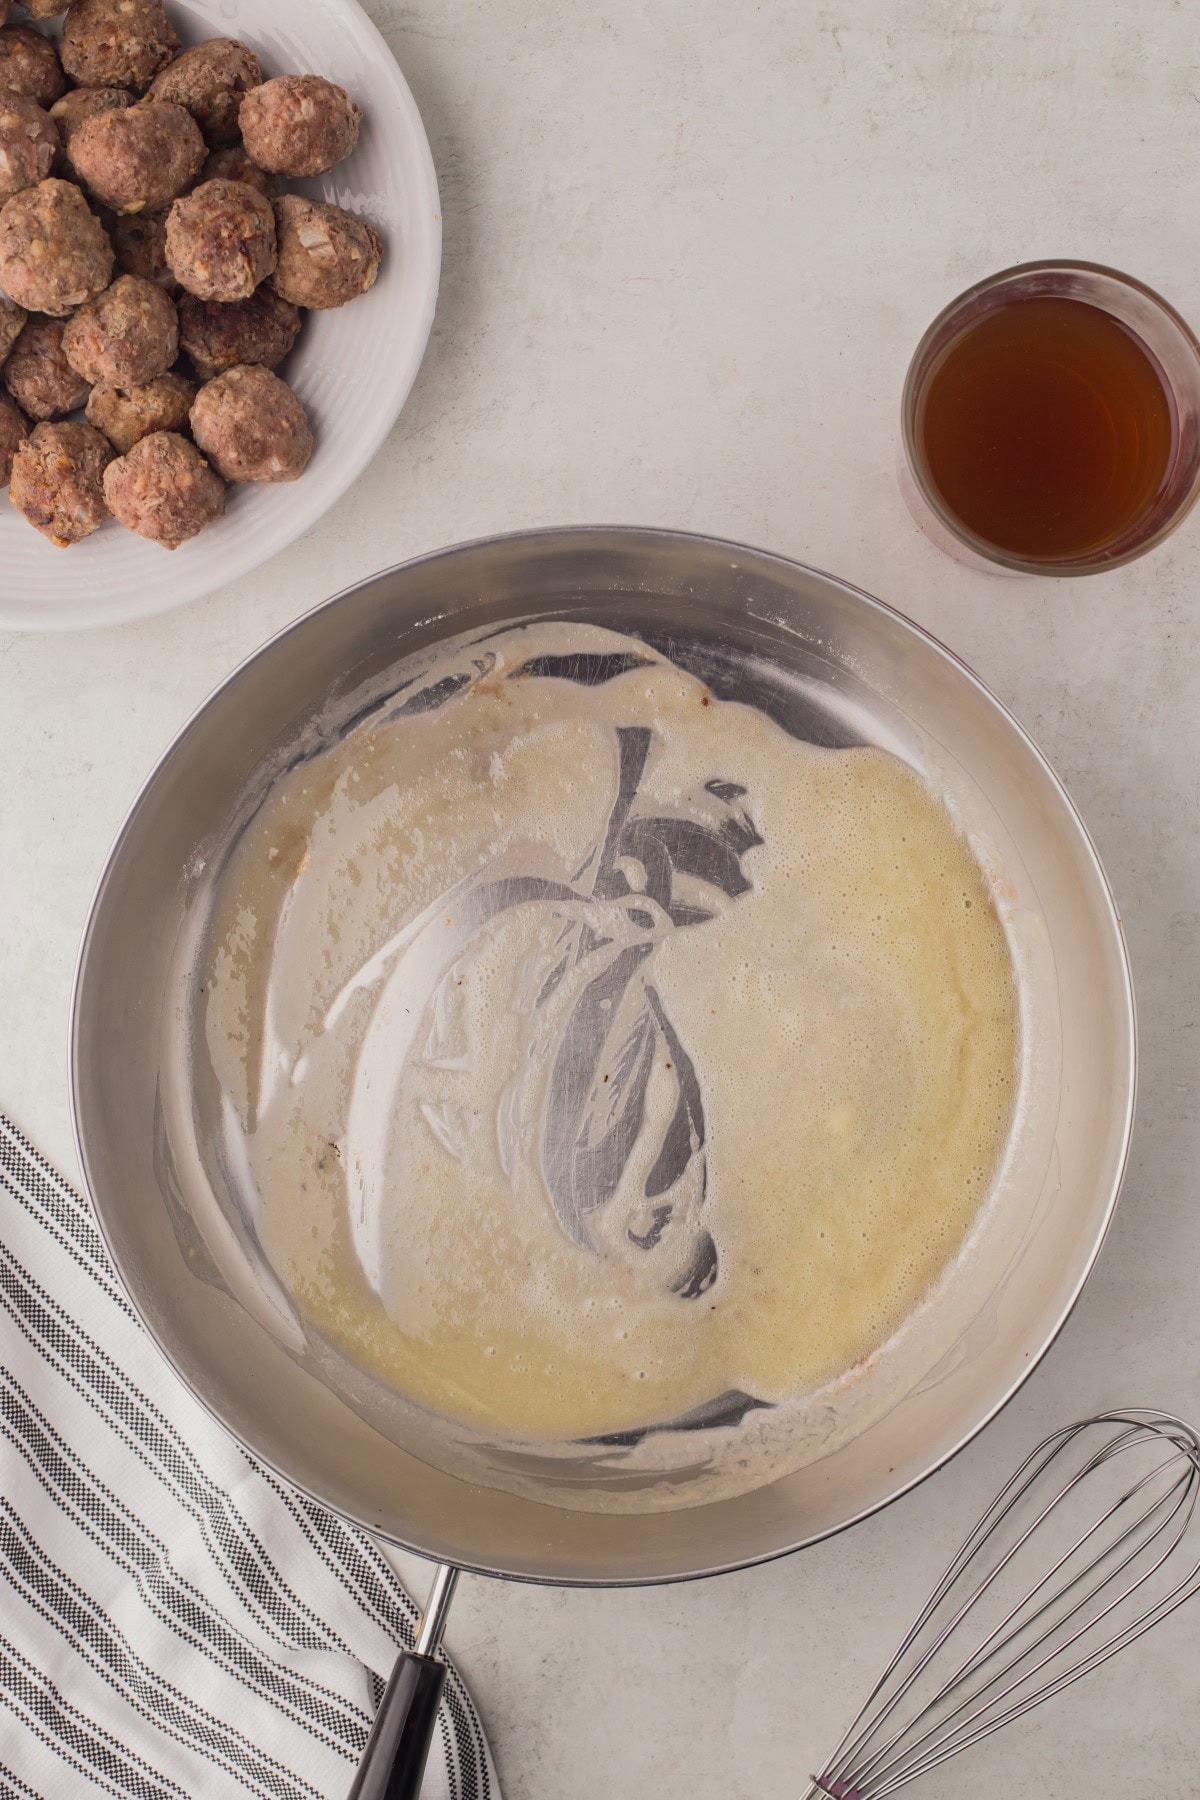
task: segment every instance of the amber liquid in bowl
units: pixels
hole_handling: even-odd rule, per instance
[[[1014,297],[978,318],[948,345],[929,374],[914,425],[917,452],[945,511],[979,541],[1011,556],[1050,563],[1096,554],[1125,537],[1149,512],[1171,469],[1176,443],[1175,405],[1158,363],[1139,337],[1105,310],[1083,301],[1054,295]]]

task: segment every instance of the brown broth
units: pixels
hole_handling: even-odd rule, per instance
[[[984,544],[1016,557],[1050,563],[1099,554],[1125,537],[1147,516],[1169,472],[1176,438],[1173,405],[1157,363],[1135,335],[1105,311],[1082,301],[1059,297],[1023,297],[983,315],[948,346],[930,373],[915,424],[918,455],[946,513]]]

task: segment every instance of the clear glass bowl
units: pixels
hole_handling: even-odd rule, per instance
[[[1030,575],[1075,576],[1114,568],[1149,551],[1175,529],[1200,495],[1200,344],[1188,325],[1163,298],[1138,280],[1104,266],[1074,261],[1039,261],[1011,267],[974,285],[950,303],[932,323],[919,343],[908,370],[902,398],[903,465],[901,486],[918,523],[939,547],[971,564]],[[1155,360],[1170,397],[1175,427],[1171,460],[1159,491],[1140,519],[1101,550],[1074,557],[1035,559],[1010,554],[974,534],[943,502],[922,455],[919,428],[930,377],[948,348],[985,315],[1016,300],[1035,297],[1071,298],[1100,308],[1135,334]]]

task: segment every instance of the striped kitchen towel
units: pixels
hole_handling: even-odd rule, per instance
[[[272,1800],[340,1800],[346,1793],[398,1643],[410,1643],[416,1610],[372,1539],[298,1493],[240,1450],[184,1389],[150,1342],[126,1301],[86,1203],[0,1117],[0,1800],[63,1800],[89,1794],[168,1800],[246,1793]],[[422,1800],[500,1800],[496,1776],[474,1707],[458,1675],[450,1670]]]

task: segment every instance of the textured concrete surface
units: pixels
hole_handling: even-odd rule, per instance
[[[1200,1015],[1199,521],[1140,565],[1075,584],[989,579],[944,560],[912,526],[894,483],[896,404],[908,353],[934,310],[973,278],[1018,259],[1068,254],[1125,266],[1200,317],[1200,54],[1192,9],[1176,0],[859,0],[841,5],[665,0],[588,9],[547,0],[371,0],[426,116],[442,183],[447,236],[443,296],[431,350],[408,410],[368,476],[302,543],[238,587],[145,626],[67,638],[0,637],[0,1103],[70,1172],[64,1045],[71,964],[93,882],[124,809],[169,736],[211,686],[268,633],[335,588],[386,563],[473,533],[552,522],[627,521],[695,527],[767,545],[835,570],[903,608],[961,652],[1037,736],[1080,802],[1120,896],[1134,957],[1141,1013],[1142,1097],[1133,1164],[1111,1243],[1066,1333],[1027,1389],[977,1444],[919,1492],[842,1540],[768,1569],[676,1590],[586,1595],[465,1581],[449,1632],[489,1726],[510,1800],[610,1800],[615,1793],[706,1800],[788,1800],[845,1722],[957,1536],[1040,1429],[1107,1402],[1147,1401],[1200,1413],[1197,1025]],[[925,1792],[1133,1800],[1200,1794],[1200,1608]]]

